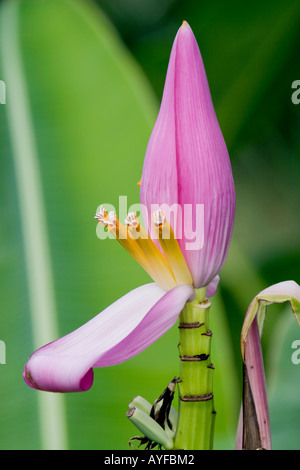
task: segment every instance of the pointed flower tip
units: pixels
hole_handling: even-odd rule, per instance
[[[187,27],[190,28],[189,23],[185,20],[183,20],[182,24],[180,29],[183,30],[187,28]]]
[[[179,31],[179,35],[180,34],[184,33],[191,34],[194,36],[192,29],[187,21],[184,20],[182,23],[181,28],[180,26],[178,33]]]

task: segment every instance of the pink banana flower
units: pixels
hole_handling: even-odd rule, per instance
[[[219,273],[226,259],[232,232],[235,208],[235,193],[230,163],[225,143],[217,121],[200,52],[195,38],[189,26],[185,21],[178,32],[173,45],[160,112],[148,145],[141,183],[141,199],[146,230],[142,228],[135,214],[129,213],[123,226],[114,212],[107,212],[102,206],[96,217],[143,267],[155,282],[137,288],[124,296],[77,330],[41,348],[31,355],[24,369],[24,379],[31,387],[42,390],[68,392],[89,390],[93,382],[93,368],[112,365],[123,362],[147,348],[175,324],[186,302],[195,299],[195,289],[202,287],[207,289],[207,297],[213,296],[218,285]],[[175,205],[183,210],[183,217],[176,210],[174,220],[174,231],[168,219],[168,209]],[[200,241],[196,238],[200,229],[202,234]],[[198,222],[197,215],[201,215],[201,228]]]
[[[156,205],[171,208],[175,206],[179,210],[175,211],[173,224],[174,232],[193,278],[193,283],[196,288],[206,286],[219,274],[226,258],[232,233],[235,211],[235,194],[231,166],[226,146],[216,116],[202,59],[195,37],[188,23],[184,22],[177,34],[172,49],[160,111],[147,148],[141,183],[141,203],[147,209],[144,219],[149,231],[151,224],[151,207]],[[200,230],[202,235],[201,240],[196,240]]]

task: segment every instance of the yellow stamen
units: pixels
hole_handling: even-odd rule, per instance
[[[170,268],[167,261],[152,240],[141,227],[137,219],[135,214],[129,213],[125,221],[127,225],[127,228],[119,222],[114,212],[110,212],[109,214],[101,207],[100,212],[96,214],[95,218],[97,218],[100,224],[104,224],[119,242],[145,270],[159,286],[168,291],[177,285],[171,269]],[[143,235],[144,239],[137,235]]]
[[[167,290],[168,290],[176,286],[176,282],[170,266],[167,260],[140,224],[135,213],[129,213],[125,221],[127,224],[128,231],[131,237],[135,241],[149,263],[148,272],[151,276],[162,288],[162,285],[167,286]],[[151,275],[149,271],[153,274]]]
[[[188,284],[192,285],[193,283],[192,277],[181,250],[178,242],[175,236],[171,226],[166,219],[164,215],[161,210],[153,212],[153,223],[156,235],[164,252],[174,274],[177,284]]]

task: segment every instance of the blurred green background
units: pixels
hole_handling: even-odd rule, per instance
[[[24,363],[35,348],[75,329],[125,293],[151,280],[116,241],[97,239],[94,213],[100,203],[110,203],[118,207],[118,195],[128,195],[128,205],[139,202],[139,181],[148,140],[156,118],[173,40],[183,20],[190,22],[201,50],[218,118],[230,153],[236,187],[237,209],[233,239],[226,264],[221,273],[220,289],[213,303],[211,318],[215,372],[216,428],[215,449],[233,449],[242,388],[242,373],[239,342],[243,317],[252,298],[270,284],[290,279],[300,282],[300,208],[300,107],[291,103],[292,82],[300,78],[299,62],[300,42],[300,5],[298,1],[256,0],[240,3],[229,0],[202,1],[162,0],[81,0],[6,0],[0,5],[0,79],[6,82],[6,105],[0,105],[0,196],[1,213],[0,236],[0,275],[1,297],[0,338],[6,344],[6,364],[0,364],[0,449],[128,449],[128,439],[138,433],[125,416],[129,401],[138,394],[153,402],[179,370],[177,326],[141,355],[121,365],[95,370],[94,386],[88,392],[64,396],[35,391],[26,386],[22,377]],[[288,308],[269,308],[263,338],[274,449],[300,449],[300,366],[291,363],[291,341],[300,338],[300,331]]]

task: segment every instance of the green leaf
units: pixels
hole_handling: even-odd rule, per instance
[[[251,30],[253,47],[248,50],[249,54],[242,59],[244,63],[239,69],[217,105],[217,113],[224,122],[222,127],[227,143],[231,147],[235,142],[240,131],[257,108],[259,103],[263,96],[272,85],[274,77],[285,63],[287,54],[294,41],[299,25],[299,18],[300,10],[298,1],[291,1],[287,7],[280,2],[265,4],[263,8],[261,2],[256,2],[257,13],[260,17],[258,23],[260,27],[256,27]],[[249,41],[246,28],[242,34],[244,40]],[[234,119],[229,118],[234,115]],[[245,15],[245,9],[242,14]]]
[[[6,1],[1,6],[0,75],[7,85],[7,104],[1,107],[1,240],[1,280],[2,290],[1,340],[5,342],[7,353],[7,365],[1,365],[0,411],[1,421],[0,441],[3,448],[26,448],[105,447],[106,439],[116,443],[119,439],[102,427],[100,403],[108,393],[101,378],[94,392],[81,397],[70,397],[39,393],[29,389],[22,378],[23,365],[33,350],[82,324],[124,293],[141,283],[148,281],[147,277],[112,240],[98,241],[93,216],[100,202],[109,202],[117,206],[119,195],[128,194],[128,205],[139,200],[138,185],[146,146],[156,114],[157,104],[139,68],[132,60],[108,22],[93,5],[80,1],[47,0],[42,2],[26,1]],[[113,414],[113,403],[108,399],[106,410]],[[91,406],[97,398],[97,406]]]

